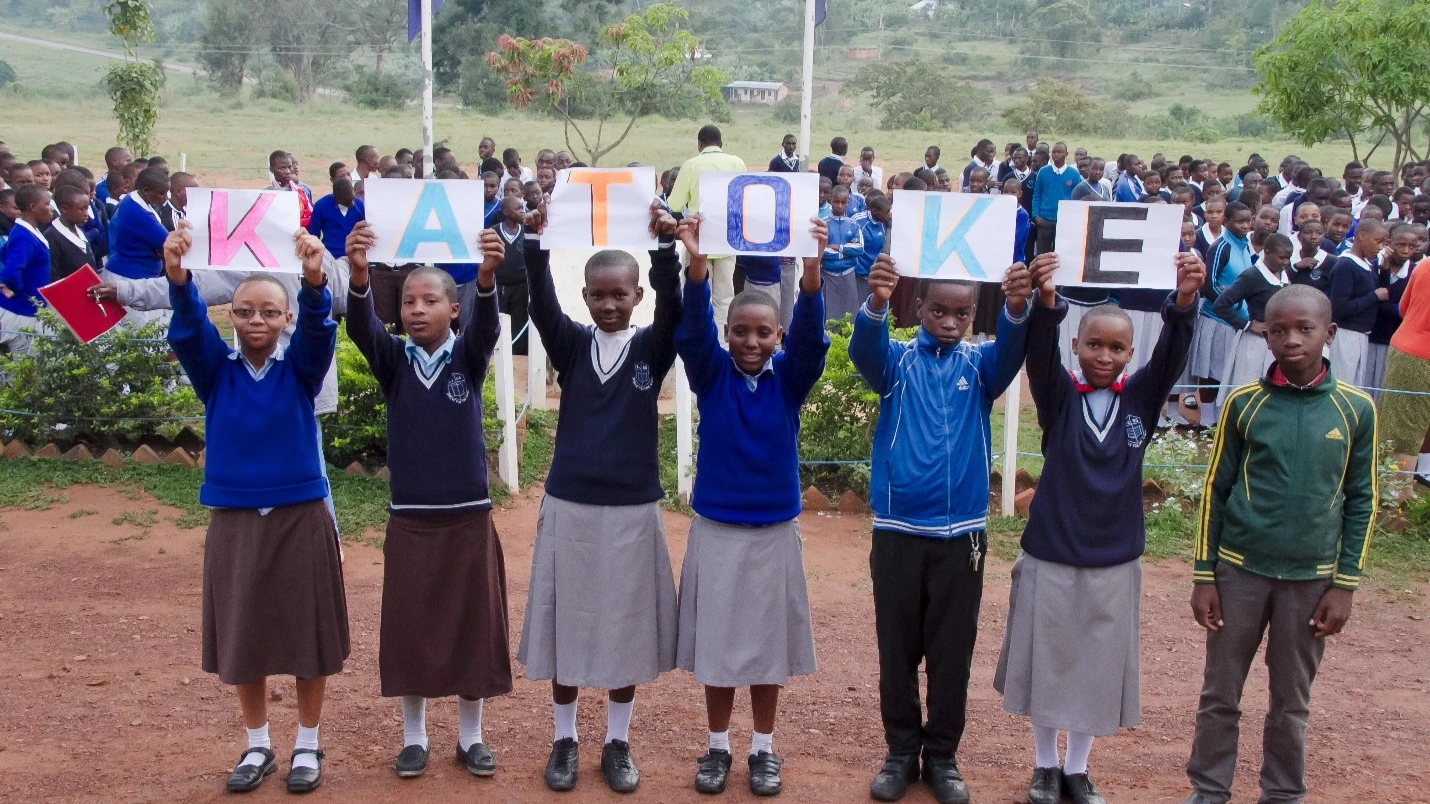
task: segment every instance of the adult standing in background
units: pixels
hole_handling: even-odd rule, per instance
[[[675,213],[693,214],[700,211],[699,194],[700,175],[705,172],[746,172],[746,164],[740,157],[723,152],[721,130],[713,125],[706,125],[699,130],[697,138],[698,155],[687,160],[681,167],[675,183],[667,200],[668,207]],[[713,310],[718,329],[723,334],[730,302],[734,295],[734,282],[735,259],[733,255],[722,255],[708,254]]]
[[[1039,142],[1039,133],[1035,130],[1030,130],[1026,132],[1025,144],[1026,142],[1026,147],[1030,154],[1037,149]]]

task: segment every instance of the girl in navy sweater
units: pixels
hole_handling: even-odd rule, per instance
[[[801,503],[798,463],[800,408],[821,375],[830,341],[824,330],[824,298],[820,292],[820,260],[806,257],[788,337],[780,326],[778,305],[760,291],[744,291],[730,303],[726,333],[729,351],[720,344],[710,298],[707,258],[700,252],[698,215],[683,220],[679,234],[691,257],[684,289],[684,311],[675,341],[700,408],[699,443],[692,507],[695,511],[681,573],[678,665],[705,687],[710,749],[699,761],[695,790],[712,795],[724,791],[732,760],[728,735],[736,688],[749,686],[755,728],[748,757],[750,790],[758,797],[780,793],[782,760],[773,752],[772,740],[780,688],[790,676],[813,674],[816,664],[798,521]],[[823,252],[827,227],[816,218],[811,231]]]
[[[429,754],[425,699],[457,695],[459,715],[457,758],[473,776],[493,776],[496,761],[482,739],[483,700],[512,690],[503,552],[492,521],[482,423],[481,388],[499,332],[495,274],[505,251],[495,231],[483,231],[473,325],[459,336],[451,330],[459,315],[457,285],[448,272],[432,267],[417,268],[403,283],[401,316],[406,339],[388,334],[376,314],[371,300],[367,252],[376,241],[367,222],[357,223],[345,248],[352,271],[346,330],[373,370],[387,402],[388,461],[392,499],[386,533],[379,662],[382,696],[402,698],[405,743],[394,765],[399,777],[416,777],[425,771]]]
[[[1389,299],[1389,289],[1378,286],[1378,256],[1388,240],[1388,231],[1383,223],[1373,220],[1361,220],[1353,245],[1340,256],[1331,269],[1330,299],[1337,331],[1330,347],[1330,357],[1334,374],[1344,382],[1355,385],[1363,385],[1363,373],[1368,362],[1369,334],[1373,328],[1379,303]]]
[[[1112,304],[1093,308],[1081,319],[1075,348],[1079,370],[1069,372],[1060,359],[1055,333],[1068,307],[1052,285],[1057,261],[1043,263],[1034,273],[1040,302],[1032,309],[1028,343],[1028,377],[1043,433],[1042,447],[1047,466],[1060,468],[1043,474],[1021,542],[1022,553],[1014,565],[1008,622],[993,686],[1004,694],[1004,710],[1032,719],[1036,764],[1028,795],[1029,804],[1058,804],[1065,789],[1075,804],[1106,804],[1087,775],[1087,762],[1095,735],[1108,735],[1139,722],[1139,614],[1144,533],[1142,497],[1142,460],[1163,403],[1181,374],[1191,345],[1198,298],[1205,272],[1200,256],[1185,252],[1177,256],[1177,290],[1162,309],[1165,323],[1150,361],[1128,378],[1122,372],[1133,356],[1134,333],[1129,316]],[[1059,769],[1058,731],[1067,731],[1067,755]]]
[[[269,274],[255,274],[235,290],[230,316],[241,348],[233,350],[207,317],[207,306],[180,260],[192,243],[189,225],[183,222],[164,244],[163,261],[174,312],[168,340],[204,405],[207,459],[198,502],[213,509],[204,549],[202,665],[226,684],[236,684],[248,745],[226,783],[231,792],[252,790],[277,768],[267,724],[267,676],[292,674],[297,680],[298,730],[287,783],[289,792],[310,792],[322,782],[318,730],[327,676],[340,672],[350,650],[341,560],[334,523],[323,502],[327,490],[314,405],[336,346],[336,324],[330,320],[331,301],[322,267],[325,251],[320,240],[300,230],[294,235],[303,265],[297,330],[286,349],[279,347],[279,334],[292,320],[286,288]]]

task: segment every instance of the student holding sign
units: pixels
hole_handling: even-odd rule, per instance
[[[1162,406],[1182,372],[1191,344],[1204,268],[1198,255],[1186,253],[1177,256],[1177,291],[1163,297],[1163,326],[1149,360],[1129,377],[1123,373],[1136,352],[1132,318],[1114,304],[1092,307],[1080,320],[1074,346],[1078,368],[1073,372],[1061,361],[1057,331],[1069,306],[1053,287],[1054,259],[1034,278],[1039,298],[1031,314],[1028,339],[1028,378],[1043,434],[1042,450],[1048,466],[1058,466],[1038,488],[1021,541],[1022,551],[1014,565],[1008,620],[993,686],[1004,695],[1004,711],[1031,718],[1036,767],[1027,797],[1029,804],[1059,804],[1066,790],[1075,804],[1106,804],[1088,775],[1088,759],[1096,736],[1110,735],[1140,722],[1140,602],[1144,543],[1142,463]],[[1058,758],[1058,731],[1068,734],[1065,762]]]
[[[320,240],[300,230],[294,237],[303,266],[297,333],[286,349],[279,347],[279,334],[292,319],[287,289],[267,275],[253,275],[236,289],[231,314],[240,348],[231,348],[208,318],[207,307],[180,260],[193,243],[185,223],[166,241],[163,259],[175,313],[168,340],[205,407],[208,458],[198,502],[213,509],[205,544],[202,634],[203,669],[236,686],[248,744],[226,785],[231,793],[253,790],[277,768],[267,721],[267,676],[296,675],[299,725],[286,787],[293,793],[314,791],[322,783],[319,727],[326,677],[340,672],[350,650],[344,586],[336,529],[322,502],[327,488],[313,405],[336,347],[336,324],[330,320],[331,300],[322,268],[325,251]]]
[[[1028,268],[1017,262],[1004,273],[1003,287],[1007,300],[994,341],[974,345],[962,342],[975,313],[978,286],[967,281],[923,280],[917,305],[921,326],[914,341],[899,343],[888,338],[888,304],[899,278],[893,257],[881,254],[869,276],[871,296],[856,316],[848,353],[870,388],[881,396],[870,488],[874,519],[871,565],[880,668],[880,703],[888,755],[869,792],[877,801],[897,801],[919,774],[921,751],[923,778],[941,804],[970,801],[955,756],[965,727],[967,695],[982,589],[991,456],[990,417],[993,403],[1016,378],[1024,359],[1031,283]],[[928,679],[928,721],[921,717],[918,673],[924,661]],[[1056,264],[1055,254],[1034,259],[1035,272]]]

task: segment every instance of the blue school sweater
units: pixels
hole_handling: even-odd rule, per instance
[[[1058,202],[1071,199],[1074,188],[1082,181],[1081,175],[1073,165],[1065,163],[1064,168],[1060,171],[1051,164],[1046,165],[1039,170],[1033,188],[1031,211],[1033,217],[1055,222],[1057,218]]]
[[[428,515],[490,508],[486,452],[482,422],[482,387],[500,327],[495,288],[488,293],[478,292],[475,314],[470,330],[449,339],[432,366],[422,361],[421,348],[387,332],[376,316],[369,287],[350,288],[346,330],[370,366],[387,402],[387,464],[391,472],[391,513],[398,515]]]
[[[1058,470],[1045,472],[1033,500],[1021,544],[1023,551],[1041,560],[1079,567],[1105,567],[1125,563],[1141,556],[1145,547],[1142,462],[1162,407],[1185,367],[1193,336],[1197,304],[1181,309],[1169,295],[1162,310],[1163,327],[1148,363],[1114,387],[1111,406],[1101,419],[1088,403],[1088,391],[1061,362],[1057,331],[1069,308],[1063,299],[1052,310],[1035,303],[1029,327],[1027,363],[1029,384],[1042,432],[1042,452],[1047,466]]]
[[[162,258],[163,245],[169,233],[156,216],[144,208],[131,196],[125,196],[119,203],[110,221],[109,230],[109,254],[105,265],[106,269],[127,278],[140,279],[157,277],[163,275]]]
[[[484,228],[493,228],[501,221],[501,208],[502,198],[499,196],[496,200],[488,202],[484,202]]]
[[[17,221],[11,228],[9,237],[4,246],[3,261],[0,265],[0,284],[12,292],[12,296],[0,295],[0,309],[25,317],[35,317],[38,309],[46,305],[38,290],[50,282],[51,264],[50,248],[47,240],[34,234],[27,225]]]
[[[736,266],[744,271],[746,282],[764,286],[777,285],[781,280],[781,258],[751,255],[741,255],[736,257]],[[746,289],[750,289],[747,283]]]
[[[687,278],[684,287],[684,312],[674,339],[693,391],[698,395],[699,441],[692,508],[703,517],[729,525],[766,526],[795,519],[802,509],[798,447],[801,407],[823,371],[830,341],[824,329],[823,293],[799,293],[782,350],[776,353],[756,379],[741,372],[728,351],[719,344],[708,281],[696,282]]]
[[[330,320],[332,301],[326,286],[317,289],[306,285],[299,291],[297,328],[287,347],[276,352],[255,378],[243,354],[231,348],[208,318],[208,308],[191,277],[185,285],[170,285],[169,292],[173,314],[167,339],[204,406],[207,458],[198,502],[209,507],[251,509],[276,507],[323,499],[328,494],[313,403],[333,358],[336,345],[336,324]]]
[[[831,214],[826,221],[828,228],[828,242],[821,259],[821,269],[833,275],[845,275],[855,268],[858,254],[863,251],[862,230],[858,222],[847,216],[836,216]]]
[[[1251,268],[1254,262],[1249,239],[1236,236],[1230,229],[1224,229],[1222,235],[1212,247],[1207,264],[1207,278],[1203,286],[1203,298],[1212,302],[1229,288],[1242,273]],[[1212,312],[1212,305],[1208,303],[1201,306],[1201,314],[1216,321],[1222,320]]]
[[[355,198],[346,213],[342,212],[333,195],[328,195],[318,200],[314,205],[307,228],[308,232],[320,238],[328,252],[335,259],[340,259],[345,256],[345,241],[357,223],[365,219],[365,208],[363,200]]]
[[[106,173],[105,177],[96,183],[95,192],[95,199],[102,205],[110,198],[111,194],[108,174]]]
[[[657,444],[659,426],[658,399],[663,381],[675,360],[674,332],[681,315],[679,264],[672,241],[651,253],[650,285],[655,292],[653,324],[636,331],[616,365],[596,368],[595,326],[576,323],[562,311],[551,276],[549,252],[541,248],[538,236],[525,239],[530,319],[549,355],[562,391],[553,460],[545,482],[545,492],[560,499],[581,504],[610,506],[647,504],[662,499]]]
[[[867,210],[852,217],[859,224],[861,231],[863,248],[855,254],[855,271],[858,276],[863,277],[869,276],[872,266],[883,249],[887,239],[888,229],[887,225],[874,220]]]
[[[1027,316],[1011,320],[1006,306],[998,318],[996,340],[976,345],[966,342],[944,346],[921,327],[914,341],[890,341],[886,309],[875,313],[866,302],[856,315],[848,350],[852,361],[872,390],[880,396],[880,411],[874,439],[870,497],[875,529],[933,538],[953,538],[986,529],[991,459],[990,415],[993,403],[1016,377],[1026,352]]]
[[[1378,285],[1378,267],[1374,262],[1367,269],[1357,257],[1347,254],[1338,258],[1331,270],[1330,298],[1333,311],[1333,319],[1339,328],[1368,335],[1374,326],[1380,300],[1375,296]]]

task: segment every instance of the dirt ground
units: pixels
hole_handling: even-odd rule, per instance
[[[222,782],[243,745],[235,695],[198,668],[202,530],[180,530],[162,506],[157,524],[113,526],[115,516],[157,505],[98,488],[70,488],[65,502],[47,511],[0,511],[0,748],[4,801],[214,801],[226,799]],[[487,703],[484,733],[500,764],[494,779],[471,778],[453,759],[456,713],[450,699],[428,709],[433,758],[425,777],[399,781],[390,767],[401,740],[400,708],[378,696],[377,653],[382,555],[370,546],[348,544],[346,566],[353,650],[345,671],[331,681],[322,731],[326,782],[314,801],[614,801],[598,773],[605,707],[588,692],[581,708],[582,776],[576,792],[562,796],[545,791],[541,778],[551,734],[548,686],[518,678],[513,695]],[[1331,644],[1317,682],[1309,742],[1311,802],[1425,802],[1430,773],[1423,750],[1430,741],[1430,629],[1424,590],[1393,590],[1371,583],[1360,593],[1349,630]],[[794,680],[785,692],[774,744],[784,760],[787,802],[865,802],[869,780],[882,756],[868,566],[868,521],[861,517],[806,515],[802,521],[820,670],[815,676]],[[1187,609],[1188,571],[1179,561],[1147,566],[1143,622],[1143,724],[1097,744],[1092,775],[1113,802],[1180,802],[1185,795],[1184,775],[1204,651]],[[1006,612],[1010,564],[990,563],[961,765],[978,802],[1021,802],[1033,759],[1026,722],[1004,714],[991,682]],[[639,692],[631,740],[643,780],[635,801],[697,801],[689,784],[706,736],[700,690],[687,674],[674,671]],[[518,641],[539,496],[527,494],[497,514],[510,574],[512,645]],[[1236,802],[1254,802],[1266,675],[1258,662],[1249,681]],[[249,800],[288,800],[281,784],[296,722],[293,681],[280,681],[270,718],[283,769]],[[748,698],[740,695],[732,737],[739,756],[749,741]],[[666,515],[672,554],[678,568],[688,525],[683,516]],[[737,764],[725,800],[751,801],[742,762]],[[932,801],[926,789],[915,785],[906,801]]]

